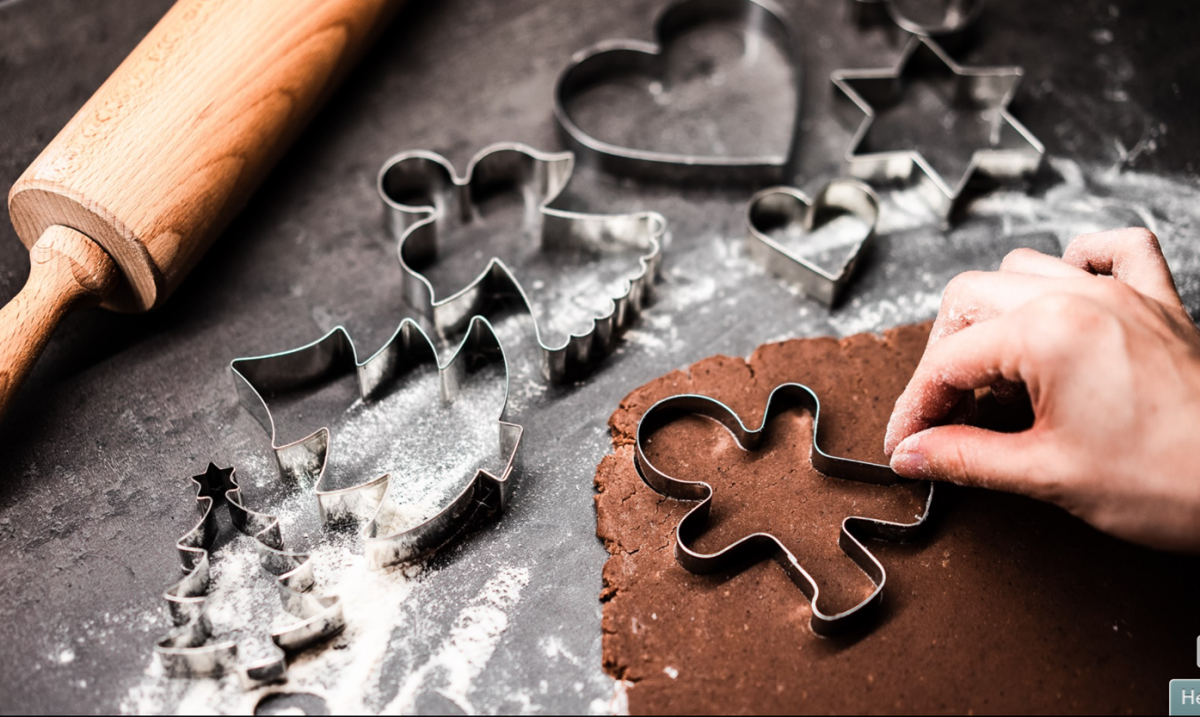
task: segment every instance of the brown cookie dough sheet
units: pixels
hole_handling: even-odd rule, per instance
[[[692,505],[663,498],[643,484],[633,467],[632,442],[638,419],[657,400],[679,393],[703,393],[727,403],[752,427],[759,424],[769,391],[782,382],[805,382],[822,397],[822,444],[829,452],[883,462],[882,441],[890,410],[920,358],[930,327],[923,325],[845,339],[804,339],[764,345],[747,360],[717,356],[660,378],[630,393],[610,419],[615,451],[597,467],[598,533],[612,555],[604,569],[603,660],[609,674],[632,683],[628,690],[630,713],[931,712],[1038,712],[1161,713],[1166,711],[1167,684],[1171,678],[1197,678],[1196,637],[1200,632],[1200,559],[1155,553],[1106,537],[1054,507],[1007,495],[958,489],[941,492],[932,537],[916,545],[869,544],[890,571],[882,615],[869,634],[835,639],[820,639],[809,630],[809,603],[776,563],[767,559],[732,575],[697,576],[684,571],[673,558],[673,528]],[[901,521],[920,509],[921,488],[860,486],[822,477],[809,465],[810,418],[799,412],[777,418],[762,450],[749,455],[708,419],[681,420],[655,434],[649,448],[652,460],[678,477],[710,482],[715,488],[713,522],[696,547],[713,551],[748,533],[763,529],[779,536],[821,584],[824,609],[845,609],[870,592],[871,584],[836,546],[840,520],[850,513]]]

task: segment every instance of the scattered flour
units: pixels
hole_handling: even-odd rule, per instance
[[[310,693],[323,697],[331,713],[360,713],[368,710],[366,700],[379,692],[379,672],[393,639],[402,639],[403,614],[399,609],[420,576],[420,569],[370,570],[351,536],[339,536],[314,551],[320,589],[340,596],[346,619],[346,630],[322,647],[303,652],[290,662],[287,692]],[[250,711],[259,700],[280,688],[267,687],[245,692],[235,676],[189,680],[165,678],[158,660],[152,660],[141,683],[128,693],[120,709],[125,714],[224,714]],[[240,592],[249,580],[268,580],[270,576],[248,576],[238,568],[241,582],[222,585],[222,590]]]
[[[529,569],[506,567],[490,580],[472,603],[460,613],[448,636],[436,653],[423,665],[407,677],[396,697],[383,710],[384,714],[404,714],[412,707],[419,689],[436,674],[441,673],[445,685],[438,691],[468,714],[476,711],[469,700],[474,680],[488,663],[509,623],[508,612],[519,600],[522,590],[529,584],[530,574]]]
[[[485,366],[469,376],[452,402],[442,401],[440,380],[433,371],[370,403],[354,402],[330,428],[333,439],[328,470],[333,485],[341,487],[390,472],[391,530],[430,516],[481,467],[495,467],[498,459],[498,425],[505,394],[503,366]],[[248,505],[279,517],[286,546],[310,552],[318,582],[317,593],[340,596],[346,621],[345,632],[323,645],[291,657],[284,692],[316,694],[333,714],[375,712],[392,694],[380,675],[388,657],[401,651],[402,644],[418,637],[404,604],[420,581],[422,568],[371,570],[367,566],[356,530],[328,531],[321,526],[312,487],[256,481],[245,486],[242,496]],[[218,639],[237,640],[241,665],[256,663],[277,656],[268,632],[292,619],[282,608],[274,577],[260,568],[254,538],[236,534],[212,553],[212,587],[207,611]],[[502,568],[456,622],[444,647],[429,664],[401,679],[407,692],[393,699],[397,710],[419,693],[436,666],[446,667],[447,685],[442,691],[464,706],[473,685],[508,623],[506,611],[515,604],[530,575],[525,568]],[[233,713],[250,711],[263,697],[281,689],[273,686],[245,692],[236,677],[187,680],[166,678],[157,659],[152,659],[141,681],[130,690],[121,704],[122,713]],[[447,450],[446,436],[453,437],[455,450]],[[266,472],[256,464],[253,474]]]
[[[631,681],[617,680],[614,685],[613,696],[607,699],[601,698],[594,699],[589,708],[589,713],[593,715],[629,715],[628,700],[628,690],[635,685]]]

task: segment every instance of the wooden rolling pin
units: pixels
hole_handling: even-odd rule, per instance
[[[19,237],[30,249],[32,271],[22,291],[0,311],[0,416],[67,312],[78,306],[100,304],[117,311],[148,311],[164,302],[232,218],[399,5],[399,0],[179,0],[16,182],[9,195],[9,214]]]

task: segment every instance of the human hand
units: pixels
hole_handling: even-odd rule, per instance
[[[1143,229],[1127,229],[1077,237],[1060,260],[1028,249],[1013,251],[995,273],[973,272],[956,277],[948,287],[925,354],[890,419],[885,445],[893,469],[900,475],[1020,493],[1055,503],[1106,533],[1158,548],[1200,552],[1200,332],[1184,307],[1155,235]],[[996,385],[998,397],[1010,391],[1013,384],[1025,384],[1035,413],[1034,426],[1022,433],[1004,434],[964,425],[944,425],[970,403],[975,389]]]

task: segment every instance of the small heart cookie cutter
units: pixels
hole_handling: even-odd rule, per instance
[[[834,305],[853,274],[859,259],[874,239],[879,213],[879,197],[867,184],[853,178],[838,178],[826,184],[813,200],[795,187],[780,186],[765,189],[752,196],[747,208],[745,240],[748,254],[769,272],[802,288],[805,294],[829,306]],[[835,272],[826,269],[787,248],[769,235],[771,230],[800,223],[806,233],[818,228],[834,215],[851,214],[867,224],[866,232]]]
[[[683,0],[667,7],[658,17],[655,32],[656,42],[629,40],[608,40],[576,53],[558,78],[554,95],[554,114],[566,144],[586,163],[610,174],[672,182],[712,182],[761,185],[786,180],[795,146],[800,107],[800,61],[784,10],[769,0]],[[715,21],[739,22],[756,40],[773,37],[785,51],[794,76],[792,85],[797,97],[795,116],[785,118],[793,129],[786,153],[748,156],[713,156],[643,150],[620,146],[593,137],[576,124],[567,109],[570,100],[614,75],[629,73],[662,76],[665,60],[664,50],[673,39],[694,28]]]
[[[743,449],[752,451],[761,446],[772,418],[797,406],[812,414],[813,430],[810,458],[814,469],[828,476],[880,485],[889,485],[904,482],[888,466],[831,455],[819,447],[820,402],[815,391],[799,383],[777,385],[768,398],[760,427],[749,430],[733,409],[712,397],[690,394],[672,396],[659,401],[643,414],[636,431],[635,465],[644,482],[659,494],[679,500],[700,502],[678,522],[675,533],[675,559],[684,569],[696,574],[712,574],[755,563],[766,554],[775,559],[810,602],[812,611],[810,625],[815,634],[826,636],[864,627],[882,602],[887,576],[885,567],[863,543],[865,539],[904,543],[922,537],[930,527],[929,519],[934,499],[934,484],[930,483],[923,510],[912,523],[900,523],[857,516],[844,518],[837,545],[858,565],[876,587],[871,594],[854,607],[836,614],[827,614],[818,607],[819,586],[791,551],[771,533],[753,533],[714,553],[701,553],[690,547],[708,525],[715,491],[708,483],[678,479],[658,469],[644,452],[651,434],[682,416],[699,415],[713,419],[729,431]]]

